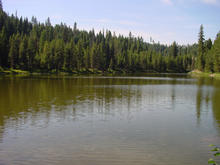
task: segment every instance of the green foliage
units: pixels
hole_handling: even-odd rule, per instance
[[[208,164],[217,165],[215,161],[214,160],[210,158],[208,161]]]
[[[104,31],[95,34],[94,30],[88,31],[78,30],[76,22],[73,29],[64,24],[52,26],[49,17],[45,23],[39,23],[35,17],[32,17],[31,22],[26,18],[19,18],[14,16],[10,16],[1,10],[0,15],[0,66],[4,68],[9,68],[25,70],[32,72],[53,72],[66,71],[70,72],[83,70],[87,71],[92,70],[98,70],[102,72],[110,71],[135,72],[187,72],[195,69],[204,70],[208,72],[219,72],[219,61],[220,63],[219,54],[219,42],[217,38],[213,45],[210,39],[205,42],[204,37],[203,26],[200,27],[199,40],[198,44],[184,46],[180,46],[175,42],[170,46],[163,45],[158,43],[145,43],[141,37],[135,37],[130,33],[128,38],[121,35],[117,36],[109,31],[104,32]]]
[[[220,153],[218,152],[213,155],[215,156],[220,156]]]
[[[176,57],[177,57],[178,53],[178,48],[176,42],[173,42],[173,43],[171,47],[171,54],[170,52],[171,56]]]
[[[220,72],[220,37],[217,37],[217,38],[214,43],[213,47],[213,51],[214,65],[214,71],[216,72]]]
[[[219,151],[219,149],[220,148],[216,147],[215,148],[210,151]]]
[[[217,157],[220,156],[220,151],[219,153],[220,148],[218,146],[211,144],[213,145],[209,145],[210,147],[214,147],[213,148],[211,151],[213,152],[213,156]],[[214,159],[210,158],[208,161],[208,164],[217,165],[216,161]]]
[[[2,67],[0,65],[0,73],[4,71]]]
[[[198,49],[197,64],[196,62],[197,66],[196,64],[197,69],[200,69],[198,70],[203,71],[204,65],[204,53],[205,49],[204,44],[204,39],[205,41],[204,36],[203,25],[201,25],[200,28],[199,36],[198,45]]]
[[[204,37],[203,26],[201,25],[199,34],[198,49],[198,54],[196,58],[196,69],[210,73],[211,72],[216,72],[214,73],[220,72],[220,36],[218,33],[213,45],[211,39],[209,39],[205,41]]]

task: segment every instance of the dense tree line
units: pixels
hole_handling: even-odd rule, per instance
[[[209,39],[205,41],[204,37],[203,26],[201,25],[199,34],[198,49],[198,55],[196,61],[196,68],[201,71],[210,72],[220,72],[220,33],[218,33],[215,40],[213,46],[211,39]]]
[[[125,37],[121,35],[117,36],[115,34],[108,30],[95,33],[94,30],[89,31],[79,30],[75,22],[73,29],[62,23],[59,25],[52,26],[49,17],[45,23],[39,23],[34,16],[30,22],[27,18],[19,18],[15,15],[10,16],[3,11],[1,3],[0,14],[0,67],[5,69],[9,68],[25,70],[33,72],[49,72],[66,71],[68,72],[86,70],[115,71],[123,71],[127,72],[142,71],[171,72],[186,72],[195,69],[219,72],[220,52],[220,39],[218,36],[213,45],[211,39],[204,41],[203,27],[201,26],[198,44],[183,46],[179,45],[175,42],[170,46],[164,45],[157,43],[145,43],[141,37],[135,37],[130,33],[128,37]]]

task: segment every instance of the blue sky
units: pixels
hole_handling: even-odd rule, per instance
[[[130,31],[136,36],[142,36],[145,41],[149,42],[151,37],[157,42],[165,44],[169,44],[176,40],[180,44],[191,44],[197,42],[199,27],[202,23],[204,25],[205,39],[209,38],[214,39],[216,35],[220,30],[220,0],[110,0],[106,1],[102,0],[2,0],[3,4],[4,10],[10,14],[17,12],[18,16],[28,17],[30,20],[32,16],[36,16],[39,21],[44,22],[49,16],[52,23],[55,24],[62,22],[70,26],[73,26],[74,22],[77,22],[79,28],[82,29],[89,30],[93,28],[97,31],[104,29],[107,29],[115,32],[118,34],[128,35]]]

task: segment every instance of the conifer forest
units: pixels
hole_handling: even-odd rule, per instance
[[[54,26],[51,23],[49,18],[43,23],[37,21],[37,18],[33,17],[30,22],[27,18],[20,17],[19,19],[16,15],[10,15],[4,12],[1,2],[0,17],[0,70],[7,69],[18,69],[33,72],[41,72],[46,73],[62,71],[66,72],[70,72],[83,70],[87,71],[92,70],[96,70],[104,72],[118,71],[127,72],[151,72],[168,73],[172,72],[185,73],[196,69],[201,71],[210,72],[220,72],[220,33],[217,34],[214,42],[210,39],[205,39],[203,25],[201,25],[198,35],[198,43],[191,45],[180,45],[174,41],[170,46],[165,45],[153,42],[147,43],[140,37],[134,37],[131,32],[128,37],[120,35],[115,35],[115,33],[108,30],[104,30],[97,33],[93,30],[87,31],[78,29],[76,22],[73,28],[62,23]]]

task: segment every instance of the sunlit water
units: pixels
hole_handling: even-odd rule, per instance
[[[207,164],[207,160],[212,156],[210,150],[209,144],[220,144],[220,81],[209,78],[205,78],[197,79],[184,76],[154,76],[148,77],[53,77],[0,77],[0,165],[95,165],[190,165],[198,165]]]

